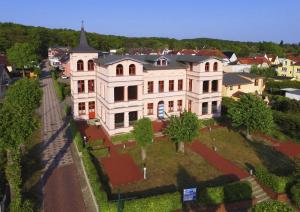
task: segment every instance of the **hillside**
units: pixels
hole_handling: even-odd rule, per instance
[[[143,47],[147,48],[151,48],[155,50],[167,47],[171,49],[177,50],[185,48],[195,49],[210,48],[217,48],[223,50],[228,50],[235,51],[240,56],[247,56],[259,53],[273,53],[280,56],[283,56],[287,53],[293,53],[300,54],[300,44],[277,44],[270,42],[244,42],[213,39],[206,38],[186,39],[179,40],[177,39],[150,37],[142,37],[138,38],[134,37],[117,36],[111,35],[103,35],[95,33],[87,33],[88,38],[90,45],[99,50],[107,51],[110,49],[121,49],[125,52],[131,48],[139,48]],[[47,55],[47,50],[49,46],[69,46],[73,47],[77,45],[79,37],[79,31],[67,29],[51,29],[43,27],[36,27],[10,23],[0,23],[0,51],[4,52],[16,42],[28,42],[35,46],[39,55],[46,57]]]

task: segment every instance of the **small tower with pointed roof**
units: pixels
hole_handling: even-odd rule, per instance
[[[70,56],[70,67],[71,77],[70,75],[71,94],[73,102],[73,114],[75,119],[92,119],[96,118],[96,66],[93,61],[98,58],[98,51],[95,49],[89,46],[83,24],[82,22],[79,43],[75,48],[71,49]]]

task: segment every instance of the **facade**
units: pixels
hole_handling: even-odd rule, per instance
[[[48,59],[51,66],[57,67],[61,67],[62,63],[62,61],[64,57],[69,55],[70,48],[68,47],[52,47],[48,49]]]
[[[83,28],[82,27],[80,42],[79,46],[72,50],[70,56],[71,82],[71,91],[73,103],[73,113],[75,119],[99,119],[103,127],[110,135],[132,131],[132,124],[138,119],[144,117],[148,117],[152,120],[167,118],[167,115],[178,115],[185,109],[193,112],[197,114],[199,118],[210,118],[214,116],[219,116],[221,111],[221,95],[223,72],[223,68],[222,61],[214,57],[202,56],[180,55],[130,55],[122,56],[112,55],[103,57],[99,57],[97,51],[88,46]]]
[[[290,77],[295,79],[299,81],[300,81],[300,58],[294,57],[290,58],[281,58],[280,61],[282,63],[278,66],[277,71],[278,76]]]
[[[266,58],[263,56],[259,57],[254,57],[242,58],[238,58],[238,64],[242,64],[246,65],[257,66],[259,68],[268,68],[272,65],[270,61]]]
[[[239,98],[240,95],[244,93],[250,93],[257,94],[261,95],[264,90],[265,86],[263,78],[254,74],[248,73],[224,73],[223,78],[222,96],[226,97],[230,97]]]

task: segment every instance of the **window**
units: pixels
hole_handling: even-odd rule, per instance
[[[182,80],[178,80],[178,91],[182,91],[183,89],[183,80],[181,79]]]
[[[129,67],[129,75],[136,75],[136,68],[134,64],[131,64]]]
[[[182,100],[178,100],[177,103],[177,110],[181,112],[182,110]]]
[[[167,66],[168,63],[166,59],[164,58],[160,58],[156,61],[156,65],[159,66]]]
[[[78,80],[78,93],[84,93],[85,89],[84,82],[84,80]]]
[[[259,80],[257,79],[255,79],[255,86],[258,86],[259,82]]]
[[[84,64],[82,60],[78,60],[77,63],[77,71],[83,71],[84,69]]]
[[[212,92],[218,92],[218,80],[213,80],[212,83]]]
[[[161,62],[161,63],[162,66],[166,66],[167,64],[167,60],[166,59],[162,59]]]
[[[169,80],[169,91],[174,91],[174,80]]]
[[[124,87],[115,87],[114,90],[114,101],[116,102],[120,101],[124,101]]]
[[[202,104],[202,115],[207,115],[208,113],[208,104],[209,103],[205,102],[203,103]]]
[[[238,89],[241,89],[241,85],[238,85]]]
[[[118,76],[122,76],[123,74],[123,65],[119,64],[118,66],[117,64],[116,71],[116,75]]]
[[[89,112],[95,112],[95,102],[93,101],[91,102],[89,102]]]
[[[205,71],[208,72],[209,72],[209,62],[205,63]]]
[[[192,81],[193,83],[192,79],[189,79],[189,91],[192,91]]]
[[[89,93],[94,92],[94,80],[88,80],[88,91]]]
[[[135,125],[134,124],[137,120],[138,116],[138,112],[136,111],[132,111],[134,112],[129,112],[129,126]]]
[[[192,110],[192,100],[188,100],[188,112],[191,112]]]
[[[149,81],[148,84],[148,93],[153,93],[153,89],[154,85],[153,81]]]
[[[173,112],[174,110],[174,102],[173,101],[169,101],[168,104],[169,108],[169,112]]]
[[[115,114],[115,128],[120,128],[124,127],[124,113],[119,113]]]
[[[85,102],[80,102],[78,105],[79,115],[85,115],[86,114],[85,107]]]
[[[233,86],[230,86],[230,90],[233,90]]]
[[[218,63],[216,61],[213,66],[213,71],[218,71]]]
[[[209,91],[209,81],[203,81],[203,93],[208,93]]]
[[[190,67],[190,71],[193,71],[193,64],[194,63],[190,62],[189,67]]]
[[[149,115],[153,115],[153,103],[148,103],[147,108],[148,112],[146,113]]]
[[[137,86],[128,86],[128,100],[137,100]]]
[[[93,60],[89,60],[88,63],[88,71],[93,71],[94,69],[94,64]]]
[[[159,81],[159,92],[164,92],[164,81]]]
[[[214,114],[218,112],[217,103],[217,101],[212,101],[212,113]]]

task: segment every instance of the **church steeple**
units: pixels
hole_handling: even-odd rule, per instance
[[[80,38],[79,45],[71,50],[73,51],[71,52],[84,53],[95,53],[99,52],[95,49],[89,46],[84,29],[83,21],[82,21],[80,34]]]

